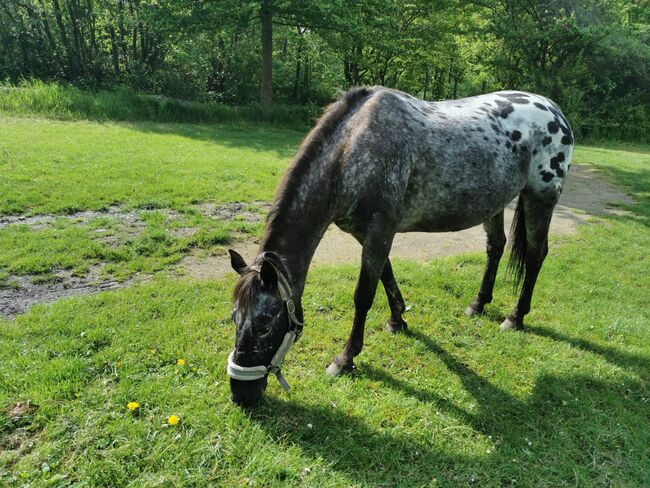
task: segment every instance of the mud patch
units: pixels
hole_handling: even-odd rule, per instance
[[[16,224],[26,225],[35,230],[53,226],[58,221],[62,221],[72,224],[87,224],[98,218],[109,218],[126,228],[128,237],[136,236],[147,226],[143,217],[145,213],[158,212],[162,213],[168,222],[181,220],[185,217],[184,213],[174,210],[165,208],[155,209],[139,209],[127,210],[117,206],[111,206],[104,210],[96,211],[83,211],[58,215],[51,214],[27,216],[22,215],[14,216],[0,216],[0,229]],[[250,203],[236,202],[225,204],[203,203],[190,206],[206,217],[224,221],[237,220],[254,223],[263,221],[271,206],[269,202],[258,201]],[[180,235],[186,235],[190,232],[188,227],[184,227],[172,230]],[[108,230],[99,228],[95,232],[100,233]]]
[[[142,230],[145,225],[141,218],[141,212],[134,210],[125,210],[118,206],[110,206],[106,210],[98,211],[84,211],[61,215],[53,215],[49,214],[45,215],[23,216],[6,216],[0,217],[0,229],[15,224],[19,224],[26,225],[35,230],[51,226],[57,221],[63,221],[76,224],[86,224],[97,218],[108,217],[125,226],[125,227],[137,230]]]
[[[250,203],[237,202],[219,205],[210,203],[205,203],[197,205],[202,214],[211,218],[216,218],[220,220],[242,220],[253,223],[263,221],[271,207],[270,202],[257,201]]]
[[[73,276],[71,272],[66,270],[61,270],[50,276],[46,282],[38,281],[43,277],[35,276],[10,276],[7,280],[7,284],[0,287],[0,314],[10,317],[25,311],[33,304],[51,302],[74,295],[85,294],[127,286],[131,281],[122,282],[101,280],[99,276],[100,267],[92,267],[85,277]]]

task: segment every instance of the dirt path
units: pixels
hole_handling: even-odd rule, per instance
[[[578,225],[583,224],[593,215],[597,216],[618,215],[624,212],[610,205],[634,203],[630,197],[606,181],[595,171],[587,166],[573,165],[564,190],[554,214],[551,226],[551,235],[566,235],[576,232]],[[463,231],[444,233],[415,233],[399,234],[395,237],[391,253],[392,257],[424,261],[439,257],[484,250],[486,243],[485,233],[480,225]],[[331,264],[355,263],[360,261],[361,247],[354,238],[331,225],[313,257],[313,266]],[[199,279],[212,279],[221,277],[231,271],[227,255],[198,258],[190,255],[182,261],[182,267],[187,275]],[[250,242],[233,243],[233,247],[247,259],[252,259],[258,251],[258,243]],[[510,229],[515,203],[513,202],[507,208],[505,214],[506,229]]]

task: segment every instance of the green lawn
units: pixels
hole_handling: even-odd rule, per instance
[[[53,214],[61,216],[53,227],[33,228],[17,223],[0,230],[0,283],[10,275],[42,274],[53,275],[58,269],[69,269],[78,275],[85,275],[91,266],[106,263],[100,272],[112,278],[125,279],[138,272],[154,273],[175,262],[193,249],[210,250],[242,233],[259,233],[262,226],[236,220],[225,222],[209,218],[196,209],[198,203],[251,202],[271,200],[275,186],[303,134],[295,131],[274,129],[269,126],[216,126],[143,122],[123,123],[105,123],[6,117],[0,117],[0,215],[24,214],[28,215]],[[102,210],[116,205],[125,211],[135,209],[142,222],[138,233],[134,235],[112,215],[103,215],[82,222],[64,218],[65,214],[86,210]],[[192,235],[178,235],[173,229],[194,228]],[[176,211],[172,222],[164,216],[169,210]]]
[[[432,261],[424,265],[400,260],[393,266],[408,304],[411,334],[390,336],[381,329],[389,311],[382,292],[368,317],[366,346],[353,376],[330,379],[323,369],[341,349],[351,323],[356,266],[324,267],[310,273],[303,302],[307,323],[304,336],[288,356],[284,372],[293,389],[286,395],[273,379],[261,406],[247,413],[230,403],[225,364],[235,331],[228,314],[234,278],[201,282],[155,276],[151,281],[117,291],[63,300],[0,323],[0,485],[63,486],[300,486],[648,486],[650,482],[650,260],[650,147],[625,146],[579,147],[574,160],[600,168],[638,199],[630,215],[599,220],[553,246],[542,271],[525,333],[500,333],[497,323],[512,307],[511,283],[500,274],[493,303],[481,318],[467,318],[462,313],[477,291],[485,259],[479,254]],[[181,125],[131,124],[126,125],[5,119],[1,123],[0,154],[11,178],[1,180],[4,212],[63,212],[116,204],[149,209],[152,230],[168,231],[160,208],[175,208],[203,222],[191,209],[194,202],[267,201],[301,134],[264,128],[252,130]],[[7,235],[32,231],[10,227],[0,231],[2,257],[20,244],[6,245]],[[64,245],[55,252],[80,264],[100,258],[74,258],[78,250]],[[241,175],[241,188],[218,176],[225,170]],[[38,256],[55,238],[46,234],[31,253]],[[45,172],[35,181],[25,178],[41,166]],[[181,418],[178,426],[165,426],[170,414]],[[126,406],[130,401],[141,404],[133,415]],[[69,245],[86,238],[70,234]],[[14,250],[7,267],[22,255]],[[44,144],[33,134],[49,134]],[[78,226],[89,232],[93,222]],[[137,179],[141,191],[130,191]]]

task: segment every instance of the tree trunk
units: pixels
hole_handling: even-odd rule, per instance
[[[63,47],[63,51],[68,61],[68,65],[66,70],[68,79],[72,79],[76,78],[77,72],[77,68],[72,54],[72,50],[67,38],[65,25],[64,24],[59,0],[52,0],[54,9],[56,22]]]
[[[111,55],[113,66],[114,71],[117,81],[120,77],[120,73],[119,56],[117,42],[115,31],[112,25],[109,23],[108,30],[111,43]]]
[[[273,103],[272,78],[272,0],[262,0],[261,11],[260,9],[261,32],[262,65],[261,82],[261,102],[264,108],[271,108]]]

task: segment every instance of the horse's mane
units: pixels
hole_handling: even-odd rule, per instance
[[[298,189],[299,183],[304,176],[311,162],[318,154],[323,145],[333,133],[345,115],[373,92],[373,88],[365,87],[356,87],[341,95],[337,101],[329,105],[315,126],[304,139],[292,163],[286,172],[280,184],[274,201],[267,218],[266,234],[268,235],[278,217],[286,212]]]

